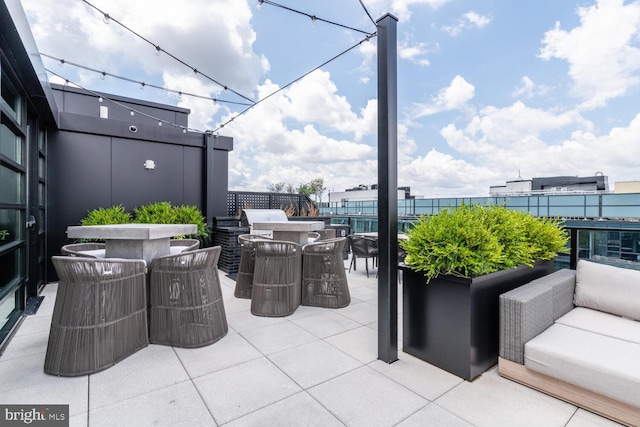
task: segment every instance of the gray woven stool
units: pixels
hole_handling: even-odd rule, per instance
[[[247,234],[243,234],[238,237],[238,241],[241,247],[241,253],[234,295],[235,297],[240,298],[250,299],[252,294],[252,288],[255,264],[255,252],[253,242],[259,240],[269,239],[267,236]]]
[[[73,376],[94,373],[107,368],[148,345],[146,286],[146,263],[142,260],[108,259],[95,259],[78,257],[54,256],[52,260],[59,279],[59,283],[54,308],[44,366],[44,371],[50,374],[64,376]]]
[[[256,240],[254,244],[255,252],[255,265],[252,289],[251,306],[251,313],[260,316],[282,317],[292,314],[301,303],[301,286],[302,250],[300,245],[293,242],[273,240]]]
[[[155,258],[151,265],[150,292],[150,343],[182,347],[201,347],[218,341],[229,331],[222,297],[217,265],[221,250],[221,246],[218,246]]]
[[[350,305],[350,294],[346,276],[342,253],[346,241],[346,237],[342,237],[307,244],[303,248],[302,300],[302,305],[332,308],[340,308]]]

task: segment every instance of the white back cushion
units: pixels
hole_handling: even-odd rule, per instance
[[[576,285],[574,299],[574,305],[590,308],[640,321],[640,271],[591,262],[579,259],[576,270]]]

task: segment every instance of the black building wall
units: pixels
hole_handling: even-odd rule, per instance
[[[60,247],[68,242],[65,232],[68,225],[77,225],[90,209],[121,204],[131,213],[135,207],[152,202],[167,201],[175,205],[185,204],[198,206],[210,223],[215,216],[226,216],[226,203],[221,205],[217,200],[226,200],[228,188],[228,152],[232,150],[232,138],[192,132],[184,132],[180,126],[186,127],[189,110],[109,95],[105,96],[144,114],[136,113],[132,116],[129,109],[110,103],[105,98],[101,103],[96,96],[75,88],[53,85],[56,101],[60,109],[59,129],[48,133],[48,248],[50,256],[60,254]],[[108,108],[108,118],[100,118],[100,106]],[[144,167],[146,160],[152,160],[156,165],[152,171]],[[158,125],[158,119],[166,120],[179,126]]]

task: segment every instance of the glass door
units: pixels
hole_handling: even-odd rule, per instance
[[[27,246],[25,229],[27,208],[27,170],[26,135],[27,127],[25,121],[26,108],[23,97],[16,88],[15,79],[11,79],[3,60],[0,72],[1,87],[0,92],[0,236],[0,343],[2,343],[21,314],[25,305],[25,288],[27,269]]]

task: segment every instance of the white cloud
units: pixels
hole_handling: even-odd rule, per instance
[[[526,98],[530,99],[535,97],[544,95],[549,92],[551,88],[549,86],[536,84],[528,76],[524,76],[521,81],[523,83],[513,91],[512,96],[516,98],[522,96]]]
[[[290,87],[274,95],[225,127],[223,134],[234,137],[234,150],[230,156],[230,188],[263,191],[273,182],[285,182],[296,185],[320,176],[327,182],[347,188],[353,185],[354,180],[374,182],[377,172],[375,147],[357,141],[377,131],[377,102],[371,99],[358,114],[354,113],[350,105],[337,91],[327,72],[316,71]],[[261,99],[279,88],[268,81],[258,89]],[[352,138],[327,136],[336,133],[341,135],[352,134]]]
[[[407,39],[398,42],[398,54],[399,58],[403,59],[408,60],[418,65],[423,66],[429,66],[430,64],[429,60],[424,57],[428,51],[428,46],[426,42],[414,43],[413,44]]]
[[[427,155],[408,162],[406,176],[418,193],[433,197],[470,196],[486,196],[490,185],[498,185],[516,177],[519,171],[526,177],[565,175],[587,176],[602,170],[606,175],[614,174],[617,180],[637,180],[637,159],[640,155],[640,146],[637,142],[637,136],[640,132],[640,113],[626,126],[614,128],[604,135],[597,135],[591,123],[583,118],[576,110],[555,114],[544,110],[528,108],[518,101],[511,106],[504,108],[488,107],[483,109],[461,129],[450,123],[441,130],[441,135],[457,154],[448,154],[432,149]],[[545,134],[563,129],[573,129],[568,138],[559,139],[553,143],[545,140]]]
[[[116,2],[105,0],[94,0],[94,5],[147,39],[209,77],[250,98],[259,80],[269,68],[267,59],[255,53],[253,47],[256,36],[251,24],[251,10],[246,0],[219,0],[212,2],[205,0],[193,0],[177,6],[172,0],[141,0],[133,2]],[[124,29],[112,20],[107,25],[103,21],[103,16],[86,4],[73,0],[61,0],[54,2],[44,2],[37,0],[22,0],[23,6],[33,22],[32,30],[40,51],[77,63],[116,74],[121,70],[135,67],[161,79],[161,69],[167,76],[192,75],[193,71],[163,53],[156,57],[154,47]],[[224,89],[202,76],[198,76],[215,95],[222,93]],[[85,85],[97,78],[98,74],[82,73],[83,80],[78,83]],[[204,39],[207,53],[203,55]],[[228,91],[225,96],[234,97]]]
[[[455,37],[463,31],[470,29],[481,29],[487,26],[492,20],[492,18],[485,16],[479,14],[473,11],[469,11],[462,16],[455,24],[448,26],[443,26],[442,29],[450,35]]]
[[[412,116],[414,119],[439,113],[444,111],[459,110],[466,110],[468,107],[468,102],[473,99],[475,90],[474,86],[466,81],[463,77],[457,75],[452,81],[449,86],[440,90],[437,95],[433,97],[429,103],[421,104],[417,105],[416,111]]]
[[[452,0],[368,0],[365,2],[368,9],[374,17],[380,16],[384,13],[389,12],[398,18],[400,22],[405,22],[410,20],[412,13],[412,9],[416,6],[427,6],[433,9],[437,9],[445,4],[450,2]]]
[[[569,63],[569,74],[574,83],[573,95],[583,100],[582,108],[591,109],[604,106],[611,99],[619,97],[640,84],[640,50],[638,46],[640,31],[640,2],[632,2],[625,4],[624,0],[598,0],[595,6],[577,8],[581,24],[569,31],[562,30],[558,21],[554,29],[546,32],[542,41],[543,45],[540,51],[540,57],[547,60],[554,58],[565,60]]]

